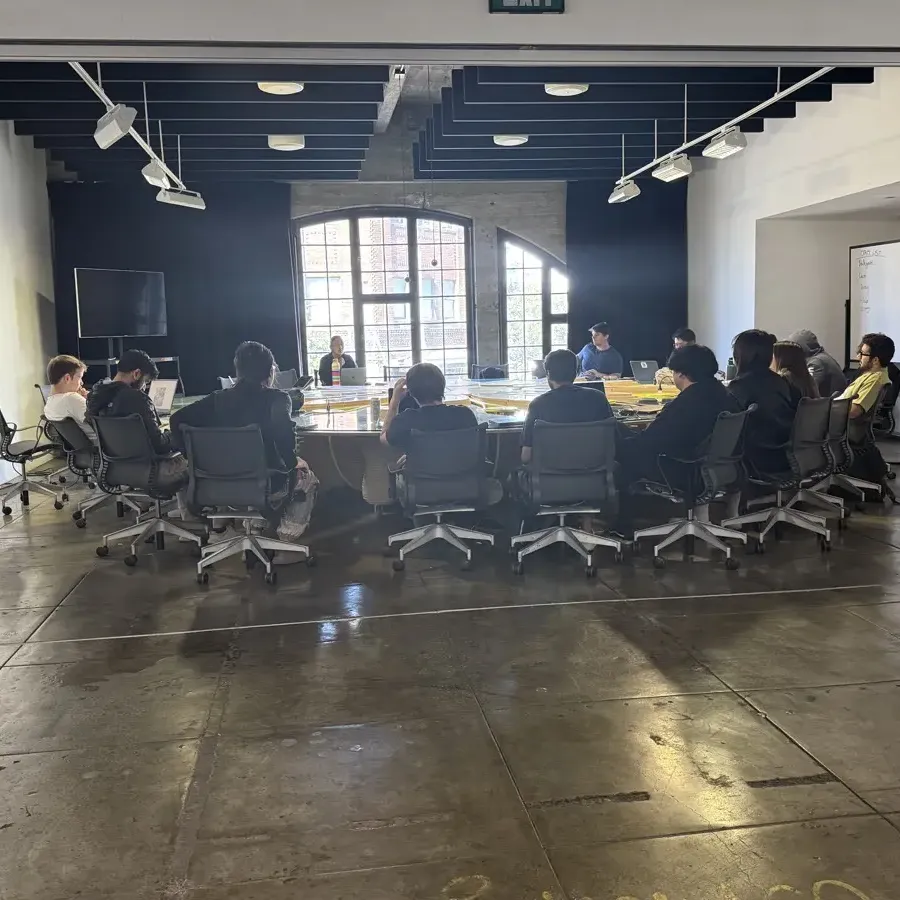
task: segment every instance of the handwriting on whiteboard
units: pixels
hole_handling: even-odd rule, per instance
[[[859,306],[867,312],[870,308],[870,286],[869,276],[871,269],[875,266],[877,258],[884,258],[884,252],[878,247],[861,248],[857,262],[857,277],[859,293]]]

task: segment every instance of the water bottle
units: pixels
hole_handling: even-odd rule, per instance
[[[332,386],[341,386],[341,360],[336,358],[332,358],[331,366],[332,374]]]
[[[727,363],[725,377],[725,381],[729,382],[736,377],[736,366],[733,358],[729,358]]]

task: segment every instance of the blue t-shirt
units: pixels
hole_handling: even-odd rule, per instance
[[[586,372],[593,369],[601,374],[610,375],[622,375],[624,362],[621,354],[611,346],[605,350],[598,349],[593,343],[587,343],[578,354],[581,365],[582,371]]]

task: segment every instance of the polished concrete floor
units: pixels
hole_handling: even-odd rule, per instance
[[[787,535],[764,556],[743,556],[740,572],[726,572],[719,562],[673,558],[662,572],[641,556],[618,567],[601,553],[599,579],[589,582],[573,556],[549,552],[535,559],[523,579],[511,575],[503,546],[480,552],[473,572],[462,572],[446,551],[410,559],[406,573],[396,575],[381,551],[384,535],[400,521],[367,519],[348,529],[324,506],[310,536],[320,566],[281,568],[277,589],[235,562],[215,568],[208,588],[196,585],[189,547],[177,544],[126,569],[118,547],[103,561],[93,555],[98,535],[119,525],[111,511],[95,515],[83,531],[44,501],[0,525],[0,897],[4,900],[150,900],[758,900],[785,895],[821,900],[897,900],[900,891],[900,514],[883,508],[857,514],[826,556],[808,535]]]

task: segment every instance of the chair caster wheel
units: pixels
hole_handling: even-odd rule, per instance
[[[209,576],[208,572],[204,571],[197,574],[196,579],[198,584],[204,585],[209,583]]]
[[[136,566],[137,562],[137,555],[130,554],[124,558],[124,562],[126,566],[131,567]]]
[[[313,555],[310,555],[306,558],[305,563],[308,568],[315,568],[318,563],[317,557]]]
[[[734,571],[739,569],[740,565],[739,560],[730,556],[725,558],[725,568],[730,571]]]
[[[592,578],[596,577],[597,573],[597,569],[594,565],[589,565],[585,567],[585,576],[588,578]]]
[[[98,546],[95,551],[97,556],[101,558],[107,557],[109,554],[109,550],[108,546]]]
[[[68,494],[64,492],[61,496],[61,501],[66,502],[70,499]]]
[[[227,526],[219,526],[211,528],[211,531],[216,534],[224,534],[227,530]]]
[[[622,563],[624,560],[624,552],[620,550],[615,552],[614,557],[614,561],[617,563]]]
[[[83,512],[79,510],[72,513],[72,519],[76,522],[83,519]]]
[[[405,568],[405,561],[399,558],[392,561],[392,566],[393,570],[397,572],[403,571]]]
[[[89,481],[88,483],[87,481],[87,486],[90,490],[94,490],[97,486],[95,482],[91,481]]]
[[[8,506],[4,506],[3,508],[2,506],[2,512],[4,516],[10,516],[12,513],[12,508]]]
[[[57,510],[61,510],[64,508],[64,504],[60,501],[58,500],[54,502],[54,508]]]
[[[819,544],[821,552],[830,552],[832,548],[831,540],[826,538],[820,538]]]
[[[518,575],[524,575],[524,564],[517,559],[513,562],[512,566],[512,570],[513,574]]]
[[[654,568],[659,569],[664,569],[666,565],[666,561],[664,557],[658,556],[654,556],[653,560],[653,564]]]
[[[273,571],[266,573],[265,578],[265,582],[270,585],[275,585],[277,582],[277,572]]]
[[[82,529],[86,527],[86,521],[84,518],[80,518],[74,521],[77,528]]]
[[[472,571],[472,560],[467,558],[467,559],[463,560],[460,566],[461,571]]]

